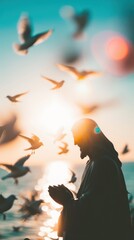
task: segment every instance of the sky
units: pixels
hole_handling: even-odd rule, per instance
[[[64,160],[70,163],[77,164],[80,160],[78,148],[73,145],[73,140],[70,129],[72,123],[76,120],[85,116],[80,111],[77,105],[78,102],[82,104],[103,104],[111,102],[113,104],[101,108],[87,116],[95,120],[105,134],[113,143],[120,155],[121,161],[133,161],[134,157],[134,110],[133,112],[134,100],[133,90],[134,88],[134,51],[133,47],[134,41],[134,32],[133,28],[134,18],[134,2],[131,0],[108,0],[93,0],[89,1],[85,0],[72,0],[74,1],[54,0],[50,1],[46,0],[11,0],[0,0],[0,56],[0,75],[1,87],[0,102],[1,126],[5,118],[13,111],[19,115],[19,122],[23,135],[31,137],[32,133],[38,135],[45,145],[38,149],[32,157],[28,164],[41,164],[55,160]],[[24,56],[18,55],[13,49],[13,43],[19,43],[17,28],[18,21],[23,14],[27,14],[31,22],[34,34],[50,29],[54,29],[52,35],[44,42],[36,46],[32,46],[29,50],[28,54]],[[60,70],[57,66],[58,63],[65,64],[65,57],[73,53],[77,53],[80,58],[76,61],[70,64],[80,70],[95,70],[103,73],[98,77],[92,77],[82,81],[77,80],[67,73]],[[19,137],[11,144],[0,145],[2,162],[14,162],[26,153],[25,149],[30,145]],[[83,39],[73,39],[72,36],[75,30],[75,23],[66,16],[70,13],[69,9],[73,10],[75,13],[79,13],[86,9],[90,12],[89,25],[85,28]],[[69,152],[66,154],[58,155],[59,147],[60,143],[53,144],[53,136],[60,127],[64,127],[67,134],[65,139],[69,145]],[[47,81],[42,79],[41,75],[60,81],[64,79],[65,83],[61,89],[53,91],[49,89],[53,86]],[[20,103],[12,103],[6,98],[7,94],[12,96],[27,91],[29,93],[21,97]],[[129,144],[130,152],[124,155],[120,154],[125,144]]]

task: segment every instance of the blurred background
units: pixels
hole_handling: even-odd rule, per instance
[[[15,185],[13,179],[0,180],[1,188],[1,193],[5,198],[14,193],[18,198],[13,207],[7,214],[6,221],[1,215],[0,239],[11,239],[21,240],[27,237],[34,240],[39,239],[57,239],[56,227],[58,215],[61,209],[50,200],[47,191],[48,185],[63,183],[75,192],[78,188],[82,172],[87,159],[81,160],[79,148],[74,146],[71,127],[76,120],[83,117],[89,117],[96,121],[104,133],[113,143],[123,164],[123,169],[128,190],[132,194],[134,194],[133,176],[134,164],[134,113],[133,109],[134,103],[134,27],[134,0],[109,0],[95,1],[79,0],[72,1],[24,0],[0,0],[0,7],[0,79],[1,83],[0,106],[0,147],[1,157],[0,164],[13,164],[22,157],[30,153],[34,149],[24,150],[32,146],[29,138],[36,135],[43,144],[35,150],[35,153],[31,155],[25,165],[30,167],[31,172],[19,179],[19,184]],[[43,198],[44,203],[40,203],[34,213],[30,204]],[[42,38],[38,34],[43,34],[48,30],[49,36]],[[7,174],[4,169],[0,169],[1,178]],[[24,204],[28,203],[24,212],[19,210]],[[33,189],[37,191],[36,197],[31,198]],[[63,85],[53,89],[63,79]],[[78,180],[71,180],[71,177],[76,174]],[[13,226],[20,226],[19,230],[14,230]],[[23,50],[17,47],[22,45]]]

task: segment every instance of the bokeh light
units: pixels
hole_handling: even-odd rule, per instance
[[[123,59],[128,55],[129,51],[129,47],[127,42],[123,37],[117,36],[115,36],[111,38],[107,41],[106,46],[106,51],[109,57],[114,60],[121,60]]]
[[[68,5],[63,6],[60,10],[60,13],[61,17],[65,19],[70,18],[73,16],[75,11],[73,7]]]

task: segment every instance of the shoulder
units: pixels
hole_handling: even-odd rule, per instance
[[[117,161],[116,163],[116,160],[111,158],[112,157],[107,156],[103,156],[105,157],[102,157],[94,161],[94,167],[98,169],[98,168],[104,172],[116,173],[122,169],[120,167]]]

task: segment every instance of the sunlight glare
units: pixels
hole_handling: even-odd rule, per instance
[[[47,173],[47,180],[51,186],[51,184],[65,184],[67,181],[69,173],[68,167],[66,163],[65,162],[57,161],[52,163],[48,166]]]
[[[52,99],[54,100],[50,102],[44,110],[42,114],[44,115],[42,117],[44,126],[50,134],[55,134],[59,128],[64,127],[65,129],[69,127],[72,123],[73,119],[73,110],[70,105],[66,103],[63,99],[57,98],[56,99]]]
[[[90,95],[91,95],[91,86],[89,86],[89,82],[87,82],[86,80],[84,81],[77,82],[75,89],[76,98],[79,100],[83,101],[87,101],[88,100]]]

